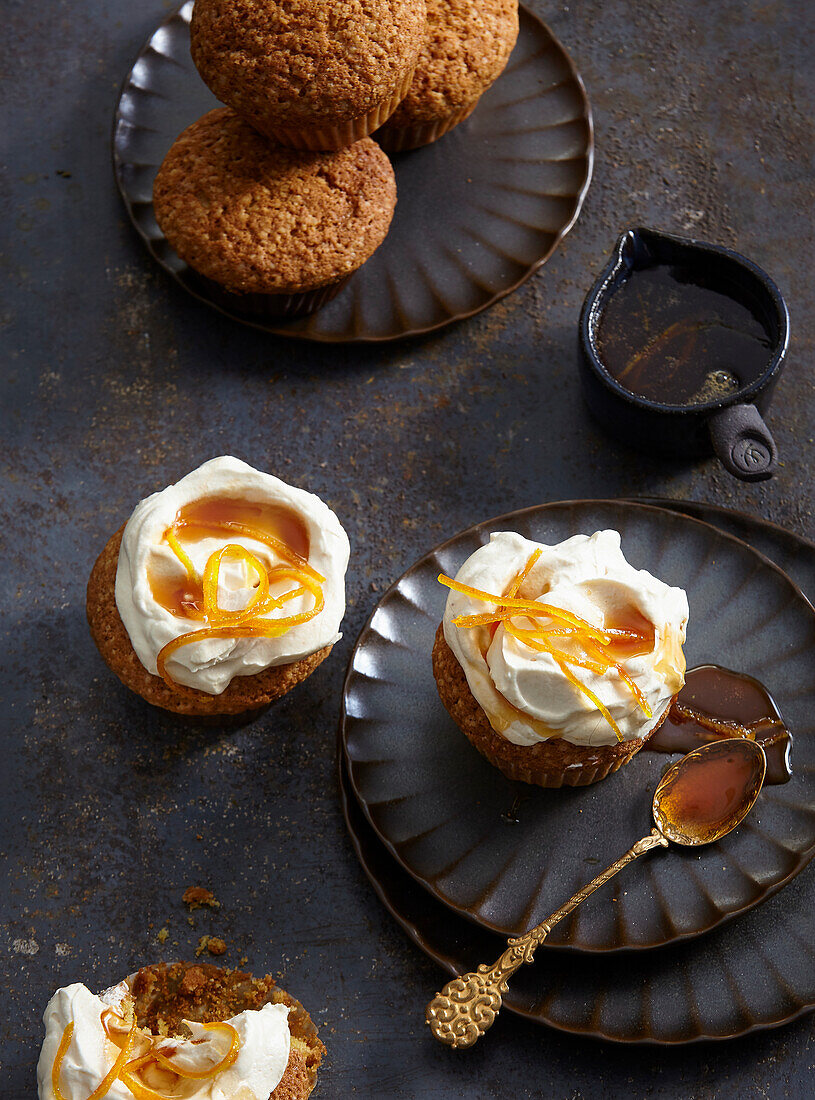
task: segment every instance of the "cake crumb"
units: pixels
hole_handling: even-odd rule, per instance
[[[215,897],[212,891],[202,886],[190,886],[184,892],[181,900],[193,910],[199,907],[207,906],[211,908],[220,908],[220,903]]]
[[[199,943],[194,954],[198,957],[206,951],[213,955],[218,956],[222,955],[227,951],[227,946],[224,940],[218,937],[213,937],[205,935],[199,939]]]
[[[166,942],[169,937],[169,932],[166,927],[162,927],[157,934],[157,939],[162,945]]]

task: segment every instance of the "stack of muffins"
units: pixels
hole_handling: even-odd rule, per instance
[[[153,194],[156,219],[170,244],[205,285],[209,295],[229,307],[261,317],[290,318],[314,311],[334,296],[385,239],[396,207],[396,186],[392,167],[385,153],[415,148],[433,142],[472,113],[480,96],[503,71],[518,33],[518,0],[196,0],[191,23],[191,55],[204,82],[226,106],[209,112],[185,130],[171,147],[156,177]]]

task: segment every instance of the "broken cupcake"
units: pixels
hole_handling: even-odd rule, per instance
[[[141,501],[124,527],[110,538],[95,565],[88,584],[87,611],[91,632],[103,658],[124,684],[150,702],[169,711],[195,716],[244,714],[265,706],[307,677],[326,658],[337,639],[345,607],[344,579],[349,556],[348,539],[336,516],[318,497],[226,455],[209,461],[167,488]]]
[[[157,964],[148,966],[98,996],[79,982],[57,990],[44,1012],[45,1036],[37,1068],[39,1100],[168,1100],[306,1100],[313,1088],[325,1048],[307,1011],[268,976],[256,980],[249,974],[196,963]]]
[[[625,559],[616,530],[575,536],[555,546],[535,543],[514,532],[499,532],[467,559],[454,578],[438,577],[450,591],[433,650],[433,669],[440,697],[449,713],[476,748],[509,778],[547,787],[588,785],[601,779],[628,762],[660,725],[684,682],[685,664],[683,648],[689,611],[685,592],[631,566]]]

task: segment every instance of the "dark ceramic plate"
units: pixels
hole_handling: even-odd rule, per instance
[[[503,935],[518,934],[540,921],[651,828],[650,799],[667,759],[644,750],[615,775],[592,787],[544,790],[508,781],[475,751],[441,706],[432,677],[430,651],[447,593],[435,580],[439,572],[454,574],[464,559],[499,529],[511,529],[548,543],[608,526],[620,530],[627,559],[689,592],[690,620],[686,652],[689,666],[714,662],[754,675],[769,686],[794,733],[792,782],[765,790],[749,819],[738,831],[711,848],[660,852],[629,867],[611,890],[598,892],[555,929],[546,944],[589,952],[655,947],[705,932],[770,895],[804,867],[815,851],[815,686],[812,673],[815,650],[815,611],[786,575],[747,545],[700,521],[646,505],[616,501],[543,504],[469,529],[422,558],[386,593],[358,640],[345,685],[342,723],[351,783],[366,815],[391,854],[438,899],[463,916]]]
[[[313,316],[283,324],[259,324],[214,302],[171,248],[155,222],[152,205],[152,181],[170,145],[185,127],[218,104],[195,71],[189,52],[191,1],[160,25],[138,57],[123,85],[114,120],[113,150],[116,179],[130,217],[155,260],[191,294],[235,319],[275,333],[328,342],[381,341],[428,332],[481,311],[520,285],[547,260],[576,219],[591,177],[593,146],[591,113],[583,84],[565,50],[539,18],[522,8],[519,39],[504,74],[482,98],[471,118],[435,144],[394,158],[399,198],[392,228],[384,244],[333,301]]]
[[[815,903],[815,879],[806,873],[765,904],[693,943],[669,946],[658,952],[598,957],[552,952],[514,976],[503,1004],[510,1011],[564,1031],[613,1041],[670,1044],[736,1037],[750,1031],[779,1026],[815,1007],[815,955],[808,932]],[[352,841],[363,868],[381,901],[419,948],[451,975],[470,971],[480,962],[494,960],[503,948],[503,939],[455,915],[424,891],[416,891],[414,880],[391,858],[362,812],[351,790],[341,742],[339,764],[341,799]],[[743,539],[784,567],[806,594],[815,598],[815,545],[780,528],[727,509],[690,502],[652,501],[667,508],[702,518]]]

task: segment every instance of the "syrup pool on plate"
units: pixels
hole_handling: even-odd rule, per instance
[[[607,371],[630,392],[658,403],[675,406],[692,406],[729,397],[758,379],[766,369],[773,349],[765,327],[741,292],[734,285],[733,296],[705,284],[699,272],[683,266],[660,264],[634,271],[610,297],[601,315],[596,338],[599,355]]]
[[[646,749],[668,753],[687,753],[707,742],[736,737],[745,737],[756,741],[764,749],[767,760],[766,784],[786,783],[792,776],[790,758],[792,737],[772,696],[760,682],[752,677],[714,665],[702,665],[688,671],[685,685],[672,705],[667,718],[646,744]]]

